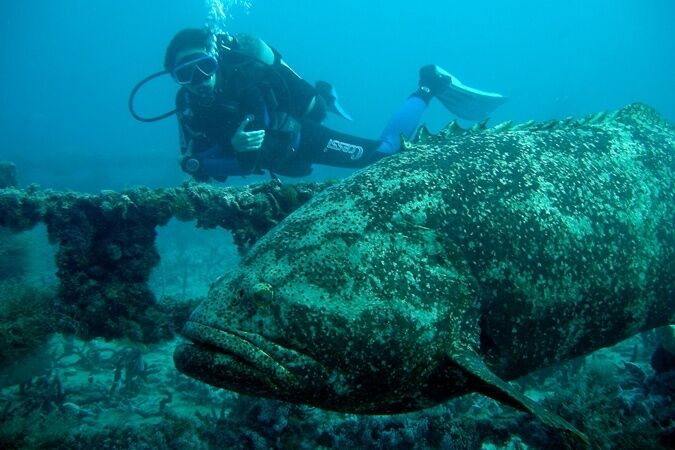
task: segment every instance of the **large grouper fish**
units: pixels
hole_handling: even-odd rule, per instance
[[[542,367],[589,353],[649,329],[675,323],[675,127],[645,105],[633,104],[611,114],[598,114],[582,119],[485,127],[483,123],[464,131],[454,123],[435,136],[423,130],[415,143],[405,143],[404,151],[360,171],[317,196],[279,224],[250,249],[237,268],[214,283],[206,300],[193,312],[183,332],[192,342],[178,346],[173,357],[178,370],[212,385],[244,393],[345,412],[369,414],[398,413],[424,409],[469,392],[477,392],[533,414],[550,426],[582,436],[571,424],[532,401],[507,382]]]

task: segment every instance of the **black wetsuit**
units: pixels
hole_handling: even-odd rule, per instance
[[[268,64],[237,51],[237,41],[227,35],[227,45],[220,45],[218,71],[213,98],[201,99],[182,87],[176,99],[181,136],[182,168],[200,181],[212,178],[223,181],[229,176],[238,175],[259,174],[266,170],[274,174],[295,177],[309,174],[313,163],[340,167],[355,168],[363,167],[393,152],[383,147],[383,141],[362,138],[335,131],[320,125],[326,115],[326,105],[315,88],[282,63],[280,55],[276,51],[274,64]],[[255,117],[246,130],[266,130],[262,148],[255,152],[235,152],[230,141],[238,127],[249,114]],[[393,128],[391,141],[397,141],[401,133],[408,134],[417,126],[417,115],[404,121],[406,130],[398,130],[398,124]],[[313,99],[315,103],[313,108],[309,108]]]

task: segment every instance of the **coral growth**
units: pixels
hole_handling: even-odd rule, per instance
[[[57,307],[60,318],[58,329],[88,339],[96,337],[131,339],[135,341],[152,342],[173,337],[175,327],[158,327],[156,322],[169,323],[173,313],[160,306],[148,286],[149,275],[160,260],[155,244],[156,226],[165,225],[173,215],[182,220],[195,220],[200,228],[220,227],[231,231],[238,249],[244,251],[284,217],[328,185],[318,183],[281,186],[277,181],[237,188],[219,188],[204,184],[188,183],[176,188],[158,189],[137,188],[121,193],[106,191],[96,195],[40,191],[33,187],[23,190],[10,188],[0,190],[0,226],[16,231],[28,230],[40,222],[46,223],[50,242],[59,244],[56,259],[60,283]],[[0,240],[0,255],[3,247]]]
[[[435,408],[409,414],[389,416],[361,416],[328,412],[309,407],[238,395],[211,387],[177,373],[170,361],[173,344],[150,346],[123,345],[96,340],[84,342],[68,337],[57,336],[50,343],[46,358],[50,369],[15,386],[0,391],[0,448],[192,448],[197,449],[220,448],[245,449],[289,448],[306,449],[329,448],[432,449],[565,448],[561,438],[532,417],[475,394],[465,396]],[[654,342],[647,347],[634,339],[612,349],[529,376],[518,382],[530,395],[584,427],[596,448],[672,448],[675,418],[675,371],[652,373],[648,361]]]
[[[52,307],[54,293],[45,289],[40,289],[15,282],[2,282],[0,286],[0,366],[5,367],[10,363],[36,351],[47,342],[48,338],[53,332],[55,320]]]

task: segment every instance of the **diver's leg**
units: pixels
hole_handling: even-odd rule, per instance
[[[395,153],[400,150],[401,136],[408,138],[412,137],[432,96],[423,91],[415,91],[392,116],[383,131],[380,140],[374,140],[353,136],[330,129],[309,121],[303,121],[300,141],[298,145],[299,154],[313,163],[341,167],[350,167],[355,168],[364,167],[384,157]]]
[[[446,71],[435,65],[427,65],[420,69],[419,87],[407,100],[392,117],[381,136],[382,144],[379,151],[387,153],[396,153],[400,148],[400,137],[412,137],[430,100],[434,97],[438,98],[441,103],[453,113],[463,118],[476,120],[483,119],[491,111],[506,99],[498,94],[483,92],[463,85]]]
[[[401,136],[409,139],[412,137],[430,100],[431,96],[424,92],[418,92],[412,94],[392,116],[381,135],[381,144],[377,151],[387,154],[393,154],[400,150],[401,140]]]
[[[333,130],[309,120],[303,120],[300,133],[299,139],[295,146],[296,151],[295,162],[303,161],[312,164],[320,164],[338,167],[353,168],[364,167],[390,154],[379,150],[382,141],[362,138]]]
[[[381,135],[380,141],[362,138],[335,131],[308,121],[303,121],[300,141],[298,145],[299,154],[303,159],[307,159],[313,163],[341,167],[363,167],[400,150],[401,137],[411,138],[416,130],[433,94],[427,89],[420,88],[411,95],[392,116]]]

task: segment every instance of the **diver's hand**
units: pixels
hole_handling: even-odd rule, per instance
[[[231,140],[231,144],[236,152],[250,152],[259,150],[262,145],[265,135],[265,130],[245,131],[246,126],[255,118],[249,114],[242,122],[235,132]]]

